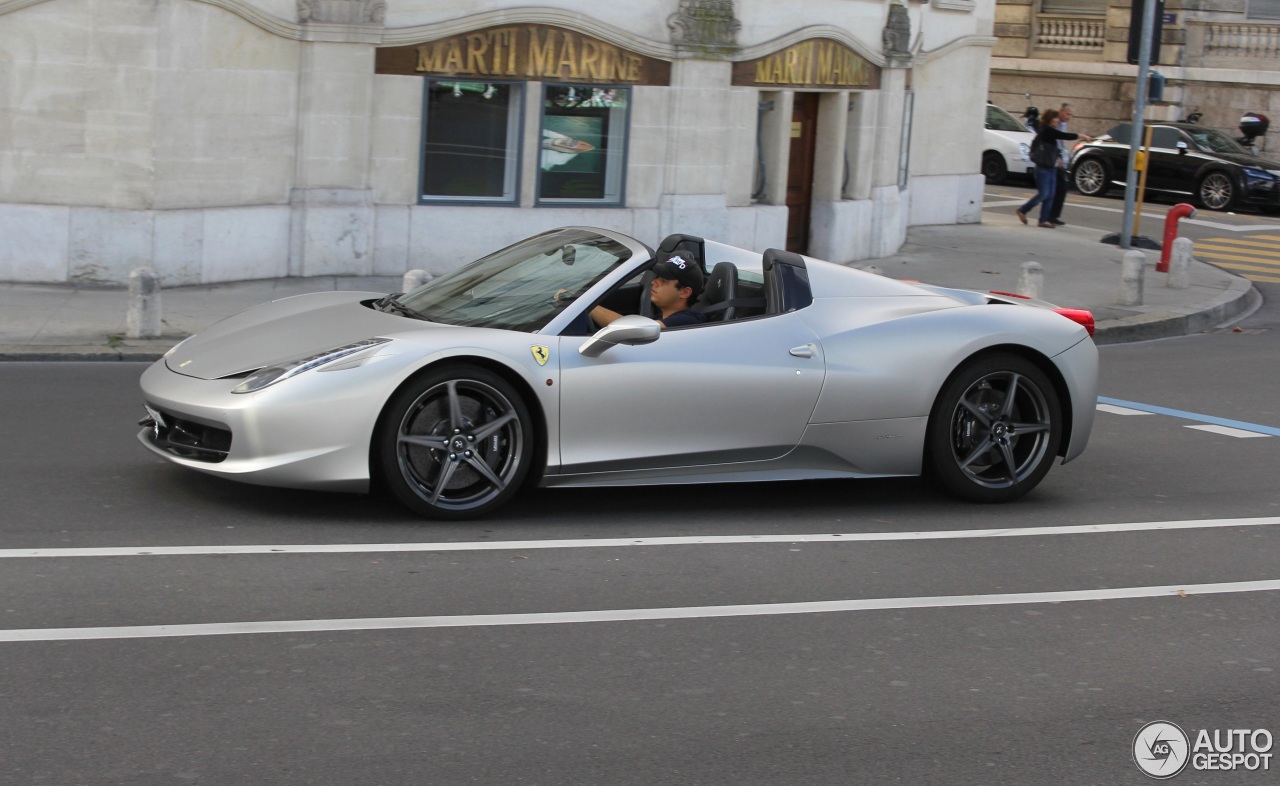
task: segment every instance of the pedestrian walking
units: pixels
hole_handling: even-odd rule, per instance
[[[1069,185],[1068,167],[1070,160],[1070,151],[1061,139],[1057,144],[1062,162],[1062,167],[1057,170],[1057,179],[1054,196],[1048,219],[1054,226],[1061,226],[1065,224],[1061,217]],[[1073,117],[1074,111],[1072,104],[1063,102],[1059,110],[1058,129],[1062,131],[1069,131],[1069,124]]]
[[[1054,229],[1055,225],[1049,219],[1058,180],[1058,170],[1064,167],[1058,144],[1058,140],[1072,140],[1083,137],[1079,134],[1062,131],[1057,128],[1059,111],[1050,108],[1044,112],[1040,120],[1040,129],[1032,143],[1031,157],[1035,167],[1037,194],[1015,211],[1020,221],[1027,224],[1027,213],[1038,204],[1040,208],[1039,227]]]

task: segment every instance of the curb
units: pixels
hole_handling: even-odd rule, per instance
[[[1262,296],[1249,280],[1235,276],[1224,295],[1203,309],[1186,313],[1164,311],[1138,314],[1106,320],[1096,326],[1094,340],[1097,345],[1119,344],[1190,335],[1222,325],[1256,309],[1262,303]]]

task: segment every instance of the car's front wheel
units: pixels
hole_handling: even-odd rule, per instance
[[[1001,184],[1007,179],[1008,169],[1004,157],[999,152],[989,151],[983,155],[982,164],[982,173],[987,184]]]
[[[1088,196],[1103,196],[1110,186],[1110,174],[1105,163],[1097,158],[1089,157],[1076,163],[1073,180],[1076,188],[1081,194]]]
[[[382,479],[397,499],[421,515],[442,519],[463,519],[481,516],[503,505],[517,492],[530,468],[534,440],[530,414],[520,394],[506,381],[493,372],[475,366],[451,366],[431,371],[406,385],[393,397],[378,429],[376,459]]]
[[[1047,376],[1029,361],[1015,355],[997,354],[975,360],[954,373],[941,391],[930,417],[925,460],[930,476],[945,489],[964,499],[980,502],[1002,502],[1016,499],[1034,488],[1046,475],[1058,451],[1062,430],[1060,401]]]
[[[1199,199],[1203,207],[1217,211],[1227,211],[1232,205],[1235,198],[1235,189],[1231,178],[1225,172],[1212,172],[1203,178],[1197,191]]]

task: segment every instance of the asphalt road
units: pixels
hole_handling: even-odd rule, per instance
[[[1133,738],[1148,721],[1170,720],[1186,730],[1265,729],[1280,735],[1280,594],[1249,583],[1280,580],[1280,439],[1259,434],[1280,427],[1275,358],[1280,355],[1280,286],[1263,284],[1266,305],[1232,331],[1102,349],[1104,410],[1084,456],[1054,470],[1030,498],[1005,506],[961,505],[914,479],[533,492],[489,521],[461,525],[420,522],[387,500],[248,487],[198,475],[151,457],[136,441],[139,364],[0,363],[5,451],[0,456],[0,707],[0,784],[684,784],[1147,784],[1131,757]],[[1274,783],[1274,772],[1185,772],[1175,783]],[[64,640],[24,640],[21,631],[66,629]],[[1210,519],[1222,525],[1158,529],[1152,523]]]

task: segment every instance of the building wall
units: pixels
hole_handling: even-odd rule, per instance
[[[290,275],[397,274],[415,266],[442,273],[494,248],[556,225],[586,224],[618,229],[654,244],[669,232],[690,232],[757,249],[786,244],[786,173],[793,97],[798,91],[822,92],[809,253],[843,262],[896,252],[910,223],[977,222],[979,126],[996,8],[992,1],[944,0],[906,6],[911,29],[903,51],[888,53],[883,36],[890,5],[878,0],[824,0],[788,5],[765,0],[739,0],[732,6],[740,26],[729,46],[680,43],[670,24],[682,0],[622,4],[567,0],[542,8],[519,2],[464,0],[395,0],[384,7],[360,0],[171,0],[0,0],[0,280],[122,285],[137,266],[150,265],[171,285]],[[375,72],[378,48],[411,45],[498,24],[535,22],[570,29],[672,64],[670,84],[633,86],[623,206],[538,207],[535,191],[540,147],[537,81],[527,82],[518,197],[513,207],[419,204],[424,99],[422,77]],[[859,53],[882,73],[879,89],[734,86],[733,65],[809,40],[834,41]],[[910,143],[909,172],[898,171],[903,139]]]
[[[1138,67],[1127,63],[1131,3],[1127,0],[1109,0],[1098,14],[1074,18],[1042,13],[1040,0],[997,0],[995,33],[998,39],[993,51],[989,98],[1018,114],[1029,104],[1048,109],[1068,100],[1077,110],[1072,129],[1099,135],[1117,123],[1131,122]],[[1238,136],[1238,120],[1247,112],[1280,113],[1280,21],[1247,18],[1247,0],[1216,0],[1210,3],[1166,0],[1165,11],[1173,20],[1163,26],[1160,61],[1151,67],[1166,77],[1164,101],[1151,103],[1145,116],[1152,120],[1181,120],[1198,111],[1201,124]],[[1260,150],[1280,160],[1280,125],[1259,142]]]

